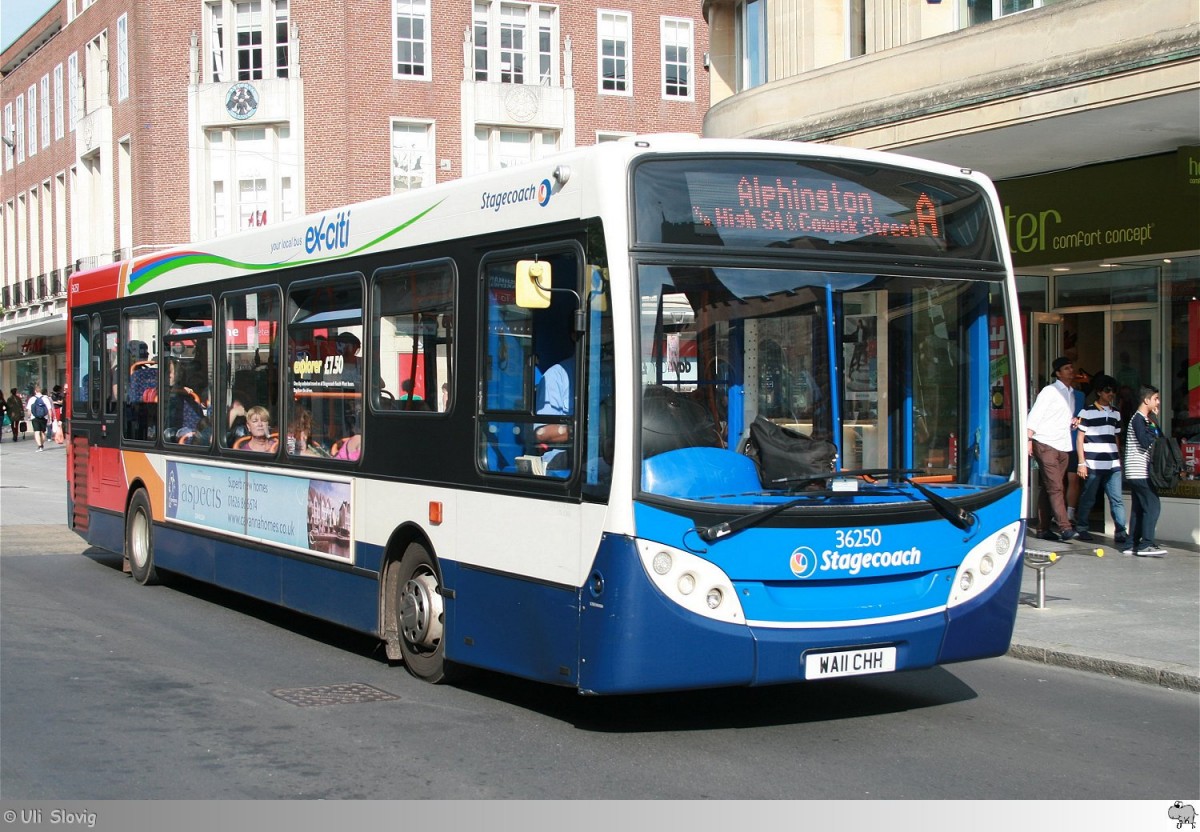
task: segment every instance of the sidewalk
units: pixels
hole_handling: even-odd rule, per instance
[[[1166,545],[1169,553],[1162,560],[1122,556],[1109,538],[1098,537],[1094,543],[1048,543],[1032,539],[1030,548],[1060,552],[1059,561],[1046,569],[1045,608],[1036,608],[1036,570],[1024,566],[1021,597],[1010,655],[1023,659],[1077,668],[1200,693],[1200,552]],[[66,526],[65,448],[49,442],[40,454],[31,438],[13,444],[7,434],[0,444],[0,544],[5,547],[33,534],[46,552],[83,551],[87,545]]]

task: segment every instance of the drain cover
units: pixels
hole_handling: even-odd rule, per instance
[[[398,696],[363,683],[343,683],[338,684],[274,690],[270,691],[271,695],[300,707],[307,707],[398,700]]]

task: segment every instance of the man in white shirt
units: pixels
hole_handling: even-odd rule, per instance
[[[1052,364],[1055,380],[1040,391],[1028,416],[1029,453],[1039,464],[1042,486],[1038,503],[1038,534],[1045,540],[1071,540],[1076,534],[1069,517],[1064,496],[1064,483],[1071,446],[1071,429],[1074,418],[1075,400],[1072,386],[1075,376],[1075,368],[1070,358],[1057,357]],[[1058,535],[1050,529],[1050,513],[1059,529]]]

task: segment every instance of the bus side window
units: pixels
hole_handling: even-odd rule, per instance
[[[351,449],[349,441],[361,424],[361,406],[363,393],[362,316],[363,296],[362,275],[353,273],[327,277],[297,285],[288,296],[289,316],[287,342],[288,371],[287,411],[280,420],[285,436],[286,448],[290,457],[333,457],[335,445]]]
[[[245,413],[255,406],[265,407],[275,421],[279,421],[278,392],[281,321],[281,300],[275,289],[257,289],[247,292],[229,293],[222,298],[223,352],[221,359],[225,372],[222,377],[223,395],[214,397],[210,419],[221,447],[235,448],[240,440],[250,436]]]
[[[373,294],[375,315],[371,334],[375,376],[371,389],[371,406],[377,410],[423,413],[446,412],[450,407],[449,393],[453,390],[456,272],[453,260],[439,260],[378,270],[374,276]]]
[[[158,344],[159,314],[156,307],[143,307],[126,313],[123,322],[123,341],[125,345],[123,364],[125,370],[122,375],[124,410],[123,435],[126,440],[153,441],[157,435],[158,393],[158,362],[155,353]]]

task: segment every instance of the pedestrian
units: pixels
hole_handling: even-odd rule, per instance
[[[40,385],[34,385],[33,394],[27,402],[28,411],[31,419],[35,440],[38,446],[37,451],[44,451],[48,425],[53,418],[54,405],[52,399],[43,392]]]
[[[1155,440],[1161,432],[1153,417],[1157,415],[1160,404],[1160,395],[1156,386],[1142,385],[1139,391],[1139,406],[1127,425],[1125,436],[1124,467],[1133,502],[1129,536],[1130,547],[1121,553],[1140,557],[1161,558],[1167,551],[1158,547],[1154,539],[1161,506],[1159,497],[1149,482],[1149,471],[1152,448]]]
[[[59,444],[64,444],[65,438],[63,432],[63,423],[65,400],[63,385],[57,384],[52,389],[50,396],[54,406],[53,408],[51,428],[51,435],[55,442]]]
[[[1075,400],[1072,385],[1076,371],[1071,359],[1061,355],[1053,361],[1054,381],[1040,391],[1030,411],[1027,424],[1028,436],[1028,454],[1038,462],[1042,486],[1038,501],[1038,534],[1045,540],[1071,540],[1076,534],[1068,515],[1064,492],[1065,477],[1071,445],[1071,430],[1074,424]],[[1057,534],[1050,528],[1051,514],[1058,528]]]
[[[1120,413],[1114,407],[1118,385],[1114,378],[1098,374],[1094,379],[1090,405],[1080,412],[1077,442],[1078,463],[1076,473],[1084,481],[1075,518],[1075,525],[1080,541],[1091,541],[1095,538],[1089,533],[1089,516],[1102,488],[1108,497],[1112,519],[1115,527],[1114,540],[1115,544],[1123,544],[1127,540],[1125,508],[1122,495],[1122,471],[1118,441],[1120,434]]]
[[[6,412],[9,419],[12,433],[12,442],[18,441],[21,420],[24,418],[24,413],[25,409],[17,388],[14,387],[5,402]]]

